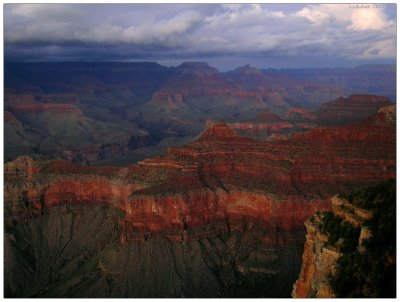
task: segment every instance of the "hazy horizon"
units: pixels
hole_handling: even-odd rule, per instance
[[[369,64],[396,64],[396,4],[390,4],[245,4],[4,4],[4,57],[6,62],[17,61],[27,62],[42,61],[122,61],[154,61],[166,66],[176,66],[186,61],[203,61],[223,72],[248,64],[260,69],[273,68],[302,68],[353,67]]]
[[[150,61],[88,61],[49,61],[42,60],[40,61],[5,61],[6,64],[11,64],[18,63],[16,64],[31,63],[35,64],[42,63],[53,63],[57,64],[64,63],[83,63],[85,64],[96,63],[96,64],[101,63],[155,63],[160,65],[166,67],[176,68],[185,63],[205,63],[212,68],[216,69],[220,72],[226,72],[233,71],[238,68],[248,66],[260,70],[266,70],[273,69],[271,70],[300,69],[344,69],[359,68],[363,66],[396,66],[396,63],[371,63],[361,64],[353,66],[338,66],[316,67],[271,67],[260,67],[247,63],[241,65],[233,66],[229,69],[222,69],[206,61],[182,61],[179,63],[173,64],[169,64],[164,62]]]

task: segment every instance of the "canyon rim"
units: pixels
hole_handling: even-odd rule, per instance
[[[395,297],[396,289],[396,8],[395,4],[361,6],[342,4],[49,4],[5,4],[4,9],[4,102],[3,123],[4,297],[9,298],[272,298]]]

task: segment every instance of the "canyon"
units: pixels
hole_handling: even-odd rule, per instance
[[[59,3],[8,3],[3,6],[3,179],[3,296],[8,299],[164,299],[375,298],[397,298],[396,241],[397,110],[396,4],[294,3],[116,3]]]
[[[395,71],[392,66],[369,66],[341,69],[299,70],[262,70],[246,65],[224,73],[202,62],[186,62],[176,67],[166,67],[152,62],[37,62],[37,63],[5,63],[4,132],[4,256],[5,296],[22,298],[123,297],[290,297],[295,281],[298,296],[330,296],[333,292],[322,273],[336,262],[333,252],[313,255],[311,247],[325,239],[308,219],[315,213],[322,211],[340,213],[330,199],[338,193],[345,194],[394,177],[396,169],[396,148]]]
[[[185,62],[176,67],[168,67],[152,62],[55,62],[15,63],[7,62],[5,69],[5,161],[13,160],[21,155],[28,155],[36,159],[58,158],[87,165],[130,165],[151,155],[162,155],[168,147],[181,146],[193,141],[202,131],[208,120],[219,121],[234,125],[241,135],[263,140],[287,139],[295,133],[321,126],[331,126],[358,121],[372,114],[381,107],[395,100],[395,73],[391,65],[356,68],[319,70],[262,70],[246,65],[224,73],[203,62]],[[383,96],[382,101],[374,104],[366,97],[365,92]],[[352,95],[361,95],[361,103],[352,102]],[[274,114],[282,120],[273,122],[268,114]],[[362,78],[362,82],[354,81],[356,77]],[[378,80],[378,76],[384,77],[386,81]],[[340,104],[340,96],[346,96]],[[328,72],[336,76],[326,76]],[[333,99],[337,103],[330,104]]]
[[[396,157],[395,106],[385,104],[371,116],[356,122],[327,128],[318,127],[277,140],[260,141],[238,135],[230,124],[209,121],[200,135],[189,144],[168,148],[164,154],[140,160],[136,164],[122,167],[112,166],[86,166],[62,160],[35,160],[26,155],[4,164],[5,266],[5,297],[288,297],[300,271],[305,232],[304,222],[317,211],[332,210],[331,197],[338,193],[347,193],[395,177]],[[215,73],[205,74],[213,78]]]

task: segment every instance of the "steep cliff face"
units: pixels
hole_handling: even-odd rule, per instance
[[[168,149],[165,155],[144,160],[126,169],[107,167],[87,167],[59,162],[39,162],[35,164],[36,173],[29,179],[20,180],[22,184],[14,187],[10,184],[14,197],[9,199],[11,203],[20,199],[41,204],[45,207],[61,203],[100,203],[115,206],[126,212],[126,225],[131,224],[132,229],[149,232],[170,229],[183,230],[188,227],[250,218],[267,227],[289,230],[302,228],[303,221],[315,211],[330,208],[329,196],[338,191],[347,192],[353,187],[363,186],[395,176],[395,142],[394,125],[383,121],[374,124],[374,119],[368,121],[370,131],[365,132],[367,125],[363,123],[335,128],[313,130],[286,141],[260,142],[239,136],[225,124],[209,124],[198,140],[186,146]],[[39,196],[40,200],[30,200],[30,196]]]
[[[352,135],[335,136],[326,143],[332,129],[320,130],[322,139],[315,139],[313,132],[284,141],[260,142],[239,136],[226,124],[209,124],[197,141],[183,147],[169,148],[165,155],[144,160],[135,165],[124,168],[84,166],[61,161],[37,161],[24,157],[5,165],[5,191],[6,253],[11,260],[7,263],[7,296],[122,296],[203,296],[204,285],[211,290],[206,292],[211,296],[287,296],[299,270],[301,245],[304,241],[303,222],[316,211],[332,209],[329,197],[338,191],[348,192],[351,187],[362,187],[394,176],[395,156],[394,125],[379,118],[372,134],[364,135],[365,124],[351,125]],[[88,209],[95,209],[92,214],[108,218],[107,232],[85,252],[84,242],[79,239]],[[139,278],[130,285],[128,276],[139,276],[146,266],[151,268],[142,287]],[[43,225],[50,229],[54,225],[61,229],[55,235],[43,233]],[[29,261],[23,265],[16,260],[26,249]],[[95,239],[101,218],[88,231]],[[31,289],[27,287],[29,280],[37,280],[37,288]],[[84,283],[75,294],[71,294],[74,284]],[[38,256],[37,246],[51,246]],[[44,264],[40,263],[47,254],[56,253]],[[89,259],[87,266],[82,267],[82,259]],[[145,260],[131,263],[132,257]],[[71,268],[64,263],[76,263]],[[20,288],[19,279],[26,283]],[[245,288],[255,289],[253,294]],[[172,252],[163,256],[166,249]]]
[[[287,297],[290,290],[289,280],[293,282],[299,269],[301,250],[300,245],[288,242],[284,245],[273,245],[264,239],[270,235],[259,228],[254,227],[241,231],[219,234],[182,241],[170,240],[163,236],[149,238],[145,241],[131,241],[121,245],[119,238],[122,230],[118,220],[124,216],[121,212],[102,206],[63,205],[51,208],[39,218],[6,230],[5,241],[5,297],[103,297],[121,298],[134,297],[188,297]],[[283,241],[288,237],[282,232],[279,239]]]
[[[334,290],[331,284],[331,279],[336,273],[339,258],[342,256],[343,252],[349,252],[342,248],[344,240],[350,240],[343,237],[348,234],[341,232],[340,228],[331,229],[331,224],[333,223],[345,225],[348,228],[354,228],[358,237],[355,241],[358,244],[357,249],[366,251],[363,245],[364,240],[369,238],[370,234],[367,227],[360,229],[366,222],[372,218],[372,213],[364,209],[354,206],[344,199],[334,196],[332,199],[332,206],[334,218],[328,213],[320,213],[315,215],[306,221],[305,225],[307,230],[306,240],[302,260],[302,270],[299,277],[294,286],[292,294],[296,298],[304,297],[331,298],[336,297]],[[338,238],[337,241],[332,238]],[[339,234],[333,232],[340,232]]]
[[[220,72],[204,63],[189,62],[177,67],[164,67],[155,63],[123,63],[66,62],[60,63],[7,63],[5,77],[5,108],[15,116],[22,125],[22,129],[14,127],[8,120],[5,126],[5,158],[10,161],[20,155],[28,155],[38,158],[52,158],[57,157],[85,164],[108,162],[120,165],[122,157],[127,164],[135,163],[137,156],[133,150],[155,144],[154,154],[161,154],[167,146],[182,145],[200,133],[206,120],[211,119],[245,124],[237,126],[241,134],[249,133],[252,137],[265,140],[286,139],[299,130],[310,129],[315,126],[309,111],[297,107],[315,108],[344,94],[340,88],[329,83],[319,84],[292,77],[284,71],[264,72],[249,66],[244,66],[232,72]],[[346,116],[347,122],[354,121],[354,116],[366,116],[368,104],[364,106],[347,106],[346,110],[330,107]],[[256,119],[257,115],[267,110],[289,118],[291,123],[284,121],[273,123]],[[135,123],[151,137],[141,135],[136,131],[129,130]],[[392,86],[391,82],[379,80],[378,86]],[[330,110],[331,120],[339,121]],[[246,123],[255,116],[254,125]],[[367,73],[376,75],[376,71],[372,69]],[[378,80],[374,78],[375,89]],[[379,87],[374,93],[379,94]],[[307,74],[316,72],[309,70]]]
[[[314,216],[313,220],[307,220],[305,224],[307,232],[306,241],[302,258],[302,269],[299,278],[296,282],[293,289],[292,296],[296,298],[314,297],[321,298],[330,298],[335,297],[332,289],[329,283],[329,276],[335,273],[335,266],[340,255],[340,252],[335,248],[327,245],[328,240],[328,236],[319,231],[320,217]]]
[[[285,138],[291,137],[295,129],[296,125],[290,122],[278,119],[267,122],[253,122],[255,121],[236,123],[228,123],[229,127],[235,130],[240,135],[255,139],[262,140],[271,140],[275,139],[280,135]],[[312,128],[312,126],[309,127]]]
[[[395,179],[360,192],[351,194],[345,198],[336,196],[332,198],[333,214],[328,212],[316,214],[305,222],[307,232],[302,261],[302,267],[300,275],[293,287],[292,296],[297,298],[316,297],[330,298],[335,297],[381,297],[394,297],[396,293],[396,275],[395,271],[396,259],[395,247],[396,243],[395,194]]]
[[[271,231],[281,230],[286,231],[292,231],[301,230],[303,221],[318,210],[330,209],[325,201],[315,201],[309,203],[298,197],[289,197],[285,200],[281,200],[276,197],[248,191],[226,191],[219,189],[214,191],[205,189],[166,195],[158,195],[154,196],[134,194],[126,206],[126,227],[132,232],[141,231],[150,232],[160,232],[164,230],[176,230],[185,232],[186,228],[223,223],[229,228],[235,228],[237,223],[240,227],[242,222],[251,221]]]

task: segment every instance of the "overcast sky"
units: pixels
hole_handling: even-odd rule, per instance
[[[394,63],[396,56],[396,5],[390,4],[375,7],[371,4],[367,7],[353,6],[345,4],[146,4],[4,4],[4,48],[6,61],[156,61],[164,65],[177,65],[184,61],[204,61],[221,70],[228,70],[248,63],[259,68],[278,67],[344,67],[375,63]]]

